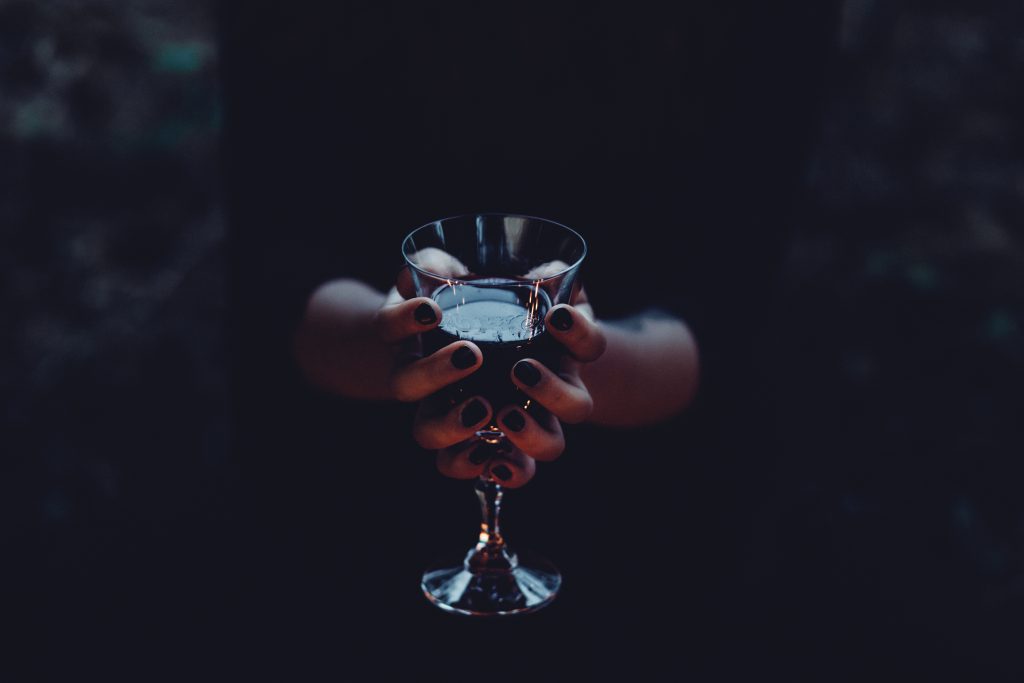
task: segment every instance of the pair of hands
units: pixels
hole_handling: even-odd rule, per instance
[[[580,375],[584,365],[598,359],[606,348],[606,339],[582,290],[575,295],[571,304],[552,307],[545,316],[545,329],[566,351],[557,374],[532,358],[519,361],[509,379],[532,400],[547,410],[526,412],[519,406],[493,406],[482,396],[473,396],[452,407],[440,406],[429,398],[450,385],[472,374],[487,361],[478,346],[469,340],[456,341],[424,357],[417,336],[439,326],[443,314],[437,303],[427,297],[416,297],[410,274],[405,268],[374,318],[374,327],[380,340],[396,349],[396,362],[390,377],[389,394],[399,401],[419,403],[413,427],[414,439],[424,448],[437,451],[436,464],[441,474],[458,479],[473,479],[487,472],[506,487],[515,488],[526,484],[534,475],[537,461],[555,460],[564,451],[565,441],[560,421],[575,423],[586,421],[593,409],[593,400]],[[476,432],[491,422],[492,415],[503,430],[511,447],[496,449],[477,439]],[[530,385],[520,377],[537,380]]]

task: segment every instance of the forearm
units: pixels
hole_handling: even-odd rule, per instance
[[[676,318],[657,312],[649,312],[625,320],[600,323],[607,339],[606,352],[596,361],[583,366],[582,377],[594,400],[594,409],[589,422],[609,426],[632,427],[658,422],[681,412],[692,400],[698,384],[699,366],[696,342],[685,324]]]
[[[378,337],[373,326],[374,318],[386,298],[384,294],[357,280],[337,280],[321,285],[311,296],[302,322],[295,336],[295,354],[297,362],[309,381],[316,386],[353,398],[382,400],[389,398],[389,375],[394,363],[391,350]]]

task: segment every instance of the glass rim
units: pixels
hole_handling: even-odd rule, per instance
[[[494,217],[530,219],[553,225],[561,228],[577,238],[582,246],[582,253],[574,262],[558,272],[547,277],[530,279],[534,284],[543,284],[560,278],[580,266],[588,253],[588,246],[586,241],[579,232],[559,222],[549,219],[525,214],[498,212],[479,212],[453,215],[427,222],[410,231],[402,241],[402,253],[404,261],[409,267],[422,274],[432,278],[458,284],[465,284],[471,281],[441,275],[430,271],[415,264],[410,260],[406,247],[415,234],[421,230],[439,223],[472,217],[476,218],[489,216]],[[474,284],[486,287],[485,283],[474,282]]]

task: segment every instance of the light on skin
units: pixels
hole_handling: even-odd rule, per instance
[[[698,350],[693,336],[682,320],[658,311],[645,312],[621,321],[597,321],[589,304],[583,302],[574,308],[592,322],[605,341],[603,354],[592,362],[580,363],[579,375],[594,404],[586,423],[624,428],[645,426],[665,420],[683,411],[696,394],[699,372]],[[405,300],[395,288],[388,295],[354,279],[338,279],[322,285],[311,295],[301,324],[294,338],[297,362],[312,385],[350,398],[385,401],[404,397],[396,396],[393,379],[396,369],[395,339],[385,339],[381,332],[381,320],[406,314],[409,321],[420,300]],[[417,330],[413,321],[407,328],[412,334]],[[402,330],[389,330],[392,337]]]
[[[470,397],[460,405],[438,411],[425,399],[476,371],[486,359],[473,341],[457,340],[423,358],[408,351],[409,342],[439,325],[443,312],[431,298],[415,297],[406,270],[387,295],[353,279],[328,282],[313,292],[294,341],[297,362],[312,384],[347,397],[366,400],[419,402],[411,430],[416,443],[435,452],[436,467],[443,475],[461,480],[495,476],[506,489],[522,487],[536,474],[536,461],[557,459],[566,447],[561,421],[627,428],[653,424],[681,412],[694,397],[698,379],[698,356],[694,338],[682,321],[655,310],[620,321],[597,321],[582,289],[571,306],[556,306],[548,311],[546,330],[567,352],[557,373],[524,359],[535,369],[529,387],[512,372],[509,377],[531,401],[548,409],[538,415],[509,406],[491,406],[483,396]],[[515,429],[505,429],[506,449],[480,458],[478,431],[494,417],[501,425],[512,410],[518,413],[522,423]],[[552,316],[564,307],[573,320],[566,330],[550,324]],[[466,425],[463,411],[478,400],[481,419]]]

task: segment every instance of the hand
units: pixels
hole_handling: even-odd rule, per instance
[[[421,406],[413,430],[418,441],[426,447],[439,450],[438,467],[447,475],[470,479],[486,471],[513,487],[524,484],[534,473],[534,459],[552,460],[565,446],[558,418],[571,423],[584,420],[608,426],[635,427],[656,423],[681,412],[694,397],[700,373],[697,346],[685,323],[673,317],[644,313],[618,323],[596,325],[584,291],[573,293],[571,306],[557,306],[546,314],[546,328],[568,351],[557,374],[527,358],[511,378],[535,403],[528,415],[513,406],[498,406],[497,418],[509,437],[507,454],[484,448],[470,458],[476,431],[488,423],[495,409],[482,397],[471,397],[454,407],[427,400]],[[423,359],[418,334],[436,328],[442,315],[436,302],[414,295],[411,276],[407,269],[400,274],[397,288],[386,295],[357,280],[341,279],[325,283],[312,294],[293,341],[297,364],[312,386],[354,399],[420,401],[475,371],[482,363],[480,348],[468,340],[458,341]],[[449,258],[453,276],[467,275],[464,266]],[[564,268],[564,264],[548,264],[547,270]]]
[[[577,423],[588,419],[594,403],[579,374],[584,362],[598,359],[604,349],[605,342],[603,333],[587,314],[590,305],[582,304],[575,307],[564,305],[553,308],[546,318],[547,329],[564,345],[569,354],[562,359],[560,372],[556,373],[531,358],[517,363],[510,377],[537,405],[525,411],[520,406],[506,406],[498,410],[498,421],[509,442],[496,447],[477,441],[463,441],[440,450],[437,457],[437,468],[447,476],[463,479],[475,478],[486,472],[510,489],[527,484],[535,473],[537,460],[551,461],[559,457],[565,448],[564,434],[560,422]],[[572,321],[565,331],[552,324],[552,317],[561,322]],[[424,423],[419,428],[428,433],[434,431],[429,423]]]
[[[680,413],[694,397],[699,380],[699,354],[692,334],[681,320],[661,314],[643,313],[618,323],[596,325],[584,292],[576,291],[571,306],[557,306],[547,313],[546,328],[569,351],[557,375],[527,359],[511,379],[535,401],[566,422],[585,420],[598,424],[622,427],[646,426]],[[423,359],[417,334],[436,328],[442,315],[436,302],[414,295],[410,273],[406,269],[399,278],[398,285],[388,296],[357,280],[341,279],[322,284],[311,296],[293,341],[297,365],[313,386],[354,399],[418,401],[471,374],[482,362],[480,349],[470,341],[458,341]],[[483,397],[471,397],[454,408],[422,405],[414,429],[416,438],[427,447],[443,451],[437,465],[448,475],[471,478],[485,471],[480,462],[466,463],[470,441],[480,426],[488,424],[494,409]],[[551,460],[565,447],[559,422],[544,411],[531,410],[527,416],[513,406],[498,406],[498,420],[508,432],[511,444],[525,455],[476,453],[499,480],[507,465],[512,486],[521,485],[532,476],[533,458]],[[455,262],[453,276],[465,275],[465,268]],[[486,462],[500,455],[509,462]]]
[[[555,460],[564,449],[565,441],[559,420],[572,423],[586,421],[594,404],[580,376],[581,364],[596,360],[605,349],[603,330],[593,321],[593,312],[581,290],[575,297],[575,306],[563,305],[552,308],[545,318],[546,329],[568,351],[557,374],[535,360],[525,359],[516,365],[510,379],[540,406],[527,412],[516,406],[499,407],[498,420],[510,442],[494,448],[476,438],[476,432],[490,422],[494,407],[482,396],[470,397],[452,408],[429,397],[443,387],[466,376],[479,367],[481,355],[478,346],[467,341],[456,342],[425,358],[421,358],[401,367],[393,376],[392,387],[397,398],[410,401],[422,400],[413,427],[414,438],[425,448],[437,451],[437,467],[444,475],[462,479],[473,479],[487,472],[508,487],[515,488],[528,482],[535,472],[535,460]],[[434,329],[440,321],[440,313],[435,302],[422,297],[402,298],[402,293],[412,294],[412,282],[405,270],[378,316],[382,336],[392,341],[406,340],[406,353],[416,354],[416,350],[409,342],[409,335]],[[473,351],[473,364],[457,372],[451,368],[453,355],[462,345]],[[446,262],[444,254],[431,270],[446,268],[453,278],[466,273],[458,262]],[[417,311],[423,311],[422,319],[430,318],[423,305],[429,307],[437,319],[429,323],[409,323]],[[564,264],[552,263],[546,269],[564,269]],[[544,277],[538,270],[533,277]]]

